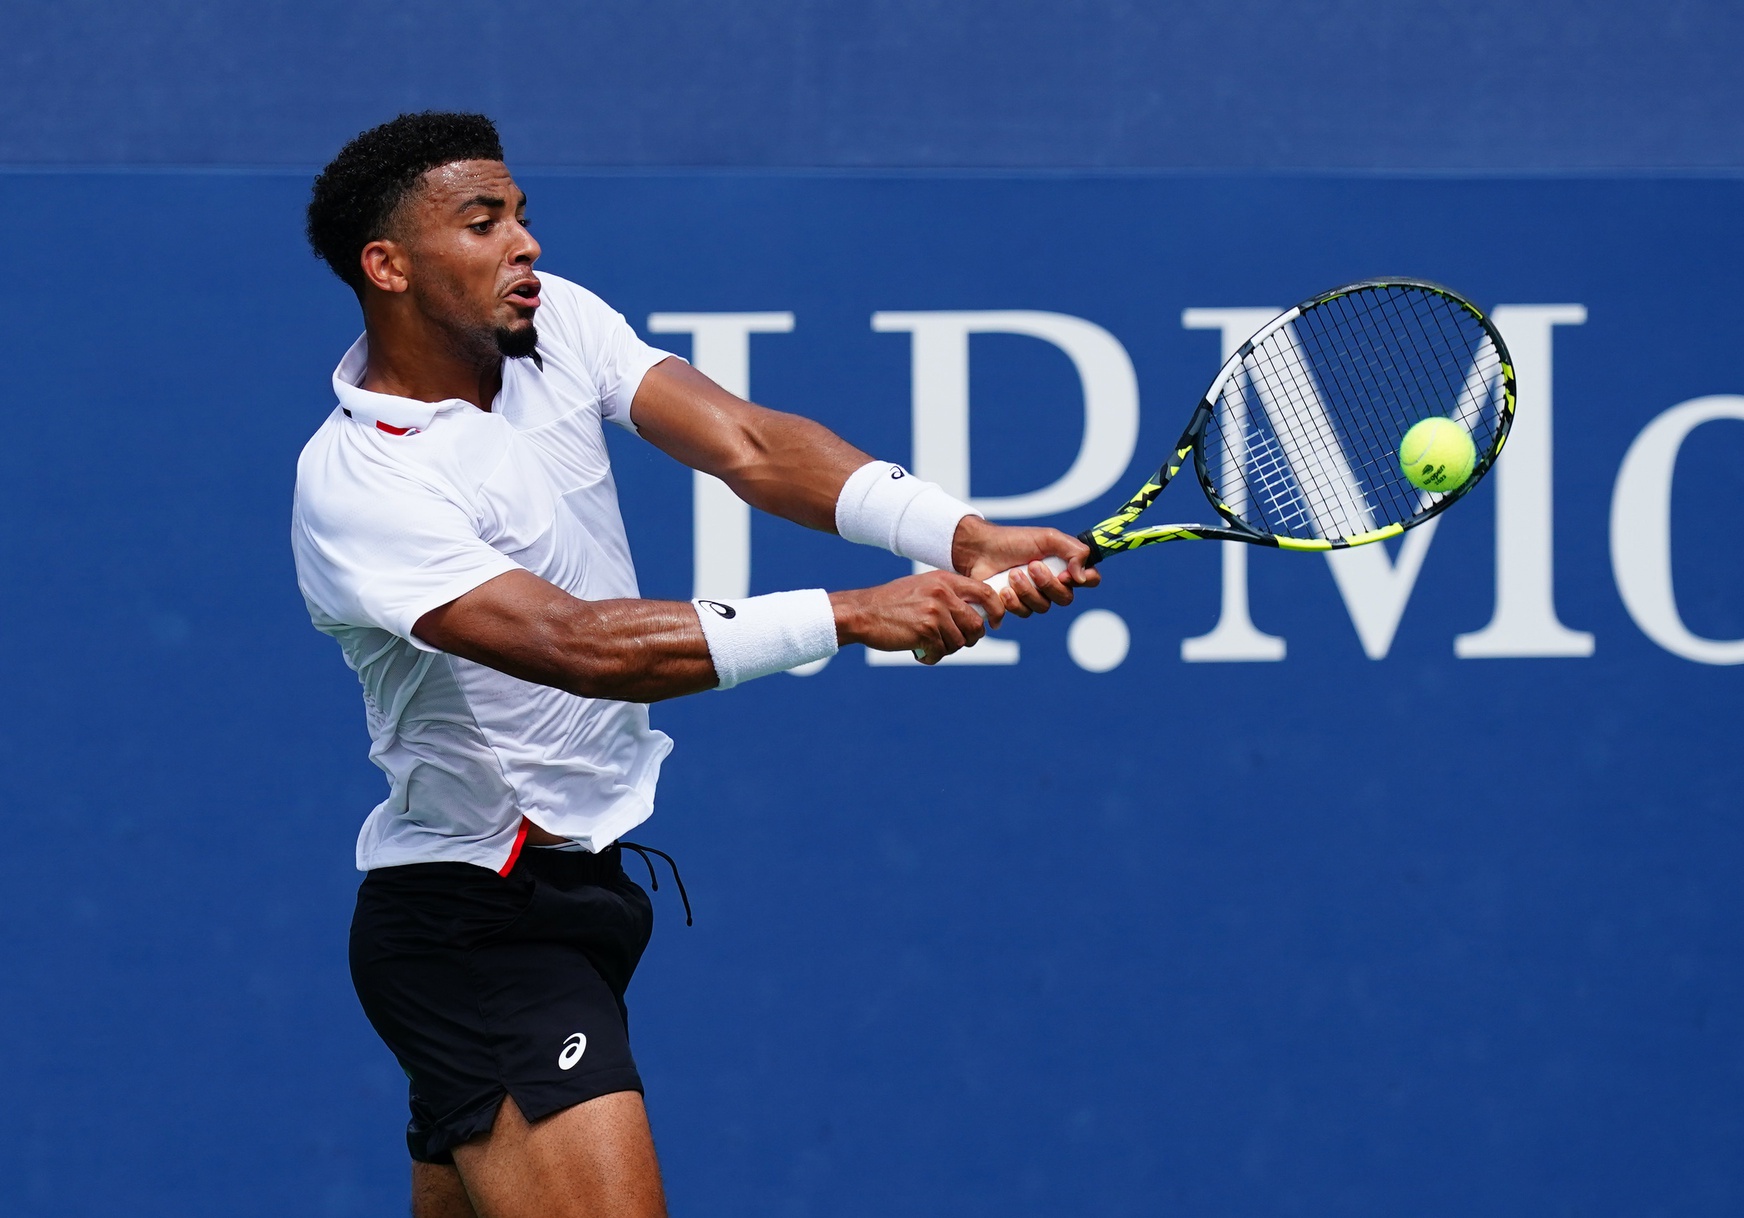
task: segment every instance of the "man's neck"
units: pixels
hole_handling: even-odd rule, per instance
[[[399,327],[366,325],[368,337],[368,361],[360,386],[364,390],[427,402],[460,399],[489,412],[502,384],[503,358],[499,352],[467,354],[457,351],[444,334],[395,332]]]

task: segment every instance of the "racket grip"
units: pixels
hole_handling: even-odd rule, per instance
[[[983,582],[996,592],[1003,593],[1010,583],[1013,573],[1027,568],[1026,563],[1024,567],[1013,568],[995,575]],[[1050,571],[1057,576],[1062,574],[1066,571],[1068,564],[1066,560],[1055,556],[1050,556],[1043,560]],[[924,660],[926,653],[924,648],[916,647],[913,651],[915,658]],[[977,604],[973,608],[986,621],[987,615],[981,605]]]

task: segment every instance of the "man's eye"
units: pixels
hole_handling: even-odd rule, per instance
[[[487,219],[472,223],[469,227],[482,235],[489,232],[494,222],[494,221]]]

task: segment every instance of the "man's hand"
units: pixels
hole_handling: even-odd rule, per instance
[[[1083,564],[1091,551],[1082,541],[1051,528],[999,526],[969,515],[960,522],[953,539],[952,558],[957,571],[981,581],[1016,567],[1004,596],[1004,609],[1021,617],[1047,611],[1053,604],[1068,605],[1074,599],[1073,587],[1094,587],[1100,583],[1100,572]],[[1068,562],[1067,570],[1057,577],[1041,560],[1053,555]]]
[[[1007,609],[999,595],[981,581],[941,570],[899,579],[877,587],[830,594],[835,609],[839,644],[859,643],[878,651],[921,651],[929,664],[980,640],[988,628],[997,628]],[[987,614],[985,621],[976,606]]]

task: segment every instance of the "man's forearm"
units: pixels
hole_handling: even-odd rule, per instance
[[[668,360],[649,371],[636,395],[631,416],[643,437],[683,464],[721,478],[741,499],[761,510],[821,531],[835,531],[835,504],[850,473],[873,459],[817,422],[740,400],[680,360]]]
[[[975,606],[997,623],[1004,611],[1000,599],[981,583],[943,572],[906,577],[878,587],[833,593],[786,593],[722,603],[704,602],[716,636],[713,650],[696,607],[690,603],[633,599],[582,601],[527,571],[511,571],[418,618],[413,634],[436,648],[522,679],[585,697],[649,703],[711,689],[831,655],[836,647],[856,643],[883,650],[904,651],[920,647],[935,659],[981,638],[984,623]]]
[[[710,689],[717,685],[717,676],[694,608],[689,603],[647,600],[580,601],[527,572],[511,572],[420,618],[414,631],[420,639],[442,650],[526,680],[585,697],[650,703]]]
[[[846,480],[854,471],[873,459],[817,422],[799,416],[764,410],[757,429],[756,450],[758,458],[722,475],[723,481],[744,501],[758,509],[821,531],[836,532],[836,504]]]

